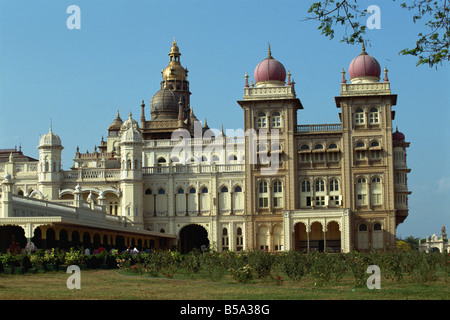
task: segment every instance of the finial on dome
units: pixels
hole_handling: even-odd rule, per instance
[[[341,83],[344,83],[342,84],[346,83],[345,75],[345,71],[343,67],[341,72],[342,76],[342,80]]]
[[[385,66],[384,71],[385,77],[384,78],[384,82],[389,82],[388,75],[387,76],[388,70]]]
[[[273,59],[273,57],[271,55],[271,50],[270,43],[268,43],[268,55],[267,59]]]
[[[362,55],[367,54],[365,50],[365,44],[363,40],[362,45],[362,50],[361,54],[364,54]]]
[[[249,87],[248,80],[249,77],[247,73],[245,73],[245,86],[243,87],[248,88]]]

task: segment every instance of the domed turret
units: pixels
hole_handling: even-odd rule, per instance
[[[112,122],[108,128],[108,131],[116,131],[120,130],[121,126],[122,126],[123,122],[119,114],[119,111],[117,111],[117,115],[113,122]]]
[[[150,104],[151,113],[152,117],[152,120],[167,119],[178,119],[179,109],[179,97],[176,93],[171,90],[167,88],[163,88],[156,93],[152,98]]]
[[[356,57],[352,60],[349,66],[349,74],[351,83],[360,83],[375,82],[379,82],[380,78],[381,69],[379,64],[377,60],[368,54],[366,53],[364,43],[362,46],[362,52]]]
[[[405,135],[397,130],[399,129],[397,127],[395,132],[394,132],[392,137],[394,141],[405,141]]]
[[[170,59],[169,64],[162,72],[163,79],[164,81],[171,80],[186,80],[188,71],[183,67],[181,66],[180,59],[181,54],[177,45],[176,41],[174,39],[169,55]]]
[[[268,85],[284,85],[286,77],[286,71],[283,65],[278,61],[274,59],[271,55],[271,50],[269,45],[268,53],[268,57],[259,63],[256,67],[254,71],[254,78],[257,86]]]
[[[122,134],[121,139],[121,144],[126,143],[139,143],[139,144],[143,143],[142,135],[141,134],[138,129],[132,126],[129,128]]]
[[[132,128],[139,129],[139,126],[137,121],[132,118],[132,114],[130,111],[129,116],[129,118],[124,122],[123,123],[120,128],[121,132],[123,132],[127,130],[132,127]]]
[[[56,147],[61,147],[61,140],[59,136],[53,132],[51,128],[50,128],[49,132],[40,138],[39,148],[44,147],[53,147],[58,146]]]

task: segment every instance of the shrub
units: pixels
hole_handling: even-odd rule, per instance
[[[340,281],[345,275],[349,269],[348,264],[348,260],[345,254],[334,254],[330,256],[331,269],[332,273],[336,282],[339,283]]]
[[[188,271],[196,274],[200,271],[201,267],[201,253],[198,249],[190,252],[183,257],[183,265]]]
[[[282,272],[283,272],[291,279],[295,281],[300,281],[306,272],[305,255],[296,251],[289,251],[280,255],[277,260]]]
[[[353,251],[348,254],[349,267],[354,278],[354,283],[356,287],[362,287],[366,285],[366,281],[367,275],[366,271],[368,266],[371,265],[369,260],[367,254],[355,251]]]
[[[231,267],[229,270],[234,280],[238,281],[239,282],[246,283],[252,280],[253,276],[252,275],[252,270],[249,264],[247,264],[243,266]]]
[[[216,251],[206,251],[202,256],[202,266],[205,270],[207,274],[212,281],[217,281],[221,279],[222,279],[225,274],[226,269],[223,267],[223,263],[219,253]]]
[[[333,265],[331,259],[329,255],[325,253],[318,253],[314,252],[310,254],[314,256],[313,262],[310,268],[310,274],[314,277],[315,281],[315,285],[321,286],[330,281],[332,275],[333,269]]]
[[[43,256],[43,260],[46,265],[53,265],[58,263],[58,258],[57,253],[54,248],[51,250],[46,250]]]
[[[255,273],[256,277],[260,279],[267,277],[270,273],[272,265],[274,261],[274,257],[271,252],[259,250],[255,250],[248,253],[247,254],[248,263],[251,268]]]
[[[83,252],[80,251],[73,248],[72,247],[68,253],[67,251],[64,257],[64,263],[67,265],[79,265],[84,264],[86,257]]]
[[[439,259],[439,253],[421,253],[422,258],[416,269],[414,269],[413,278],[419,283],[424,285],[430,282],[436,281],[437,279],[436,270],[437,272],[437,266]]]

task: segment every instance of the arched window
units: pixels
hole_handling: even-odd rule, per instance
[[[357,179],[356,190],[356,202],[357,206],[360,206],[367,205],[367,192],[366,179],[362,177],[361,177]]]
[[[316,179],[315,186],[315,192],[324,192],[325,190],[325,183],[323,179],[318,179],[317,181]]]
[[[337,191],[339,191],[339,183],[337,179],[333,179],[330,181],[329,190],[330,192]]]
[[[379,112],[377,108],[371,108],[369,114],[369,123],[372,124],[378,124],[379,122]]]
[[[161,187],[158,191],[159,196],[160,195],[164,195],[165,194],[165,190],[162,188]]]
[[[256,120],[256,127],[259,128],[267,128],[267,121],[266,114],[261,112],[261,113],[258,114]]]
[[[315,196],[314,198],[316,207],[322,207],[326,205],[325,188],[325,182],[323,179],[319,179],[315,181]]]
[[[275,181],[273,185],[273,205],[275,208],[279,208],[283,206],[283,197],[282,182],[280,181]]]
[[[325,153],[323,152],[318,152],[314,153],[314,160],[317,161],[324,161],[325,159]],[[324,146],[322,144],[318,144],[314,146],[314,150],[319,151],[324,151]]]
[[[355,125],[360,125],[365,123],[364,114],[364,112],[362,108],[358,108],[355,112],[354,117],[354,121]]]
[[[305,145],[302,145],[300,149],[303,150],[309,150],[310,149],[308,145],[304,144]]]
[[[152,190],[150,189],[146,189],[145,194],[147,195],[151,195],[152,194]]]
[[[233,154],[231,155],[229,155],[228,160],[229,161],[236,161],[237,160],[237,156]]]
[[[328,148],[331,149],[337,149],[337,145],[335,143],[331,143],[333,144],[330,144]]]
[[[227,228],[223,228],[222,233],[222,250],[228,250],[229,248],[229,241],[228,232]]]
[[[207,212],[210,208],[210,197],[208,193],[208,189],[207,187],[203,187],[201,190],[200,197],[200,204],[199,202],[200,207],[200,211],[202,211],[202,214],[207,214]]]
[[[242,230],[239,226],[236,231],[236,250],[239,251],[243,250],[243,235]]]
[[[242,190],[243,189],[239,186],[236,186],[232,195],[232,202],[233,210],[243,210],[244,206],[244,196]]]
[[[301,191],[304,192],[311,192],[311,184],[309,180],[303,180],[301,186]]]
[[[358,228],[358,233],[357,238],[358,236],[358,249],[367,249],[369,248],[368,237],[368,229],[366,224],[360,224]]]
[[[179,194],[184,194],[184,189],[183,188],[179,188],[177,192]]]
[[[191,194],[195,194],[196,193],[196,189],[192,187],[191,189],[190,187],[189,193]]]
[[[268,191],[267,182],[265,181],[263,181],[259,183],[259,208],[267,208],[268,206]]]
[[[361,142],[357,142],[356,147],[357,148],[364,148],[365,147],[365,143],[360,141]]]
[[[268,250],[269,248],[269,232],[268,228],[264,226],[265,227],[261,227],[258,231],[258,237],[257,235],[259,249],[262,250]]]
[[[174,163],[179,163],[180,162],[178,157],[177,156],[173,156],[171,159],[171,162]]]
[[[212,157],[212,161],[214,162],[218,162],[219,161],[219,157],[217,155],[213,155]]]
[[[381,178],[379,177],[373,177],[371,181],[371,201],[372,205],[381,205],[382,203],[382,189]]]
[[[277,251],[283,250],[283,229],[280,225],[276,225],[273,230],[273,234],[274,250]]]
[[[372,242],[372,247],[375,249],[379,249],[383,248],[384,244],[383,243],[383,233],[382,226],[380,223],[376,223],[373,225]]]
[[[280,128],[281,126],[281,116],[279,112],[275,112],[272,114],[271,121],[271,127],[274,128]]]
[[[203,162],[207,162],[208,161],[206,156],[202,155],[201,157],[201,161]]]
[[[226,186],[224,186],[220,188],[219,199],[219,210],[230,210],[230,195]]]

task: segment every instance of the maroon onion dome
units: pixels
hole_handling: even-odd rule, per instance
[[[405,135],[397,130],[399,129],[397,127],[396,130],[393,134],[393,136],[392,136],[394,141],[405,141]]]
[[[273,81],[285,83],[286,75],[286,71],[283,65],[278,61],[271,56],[270,44],[269,46],[268,57],[259,63],[256,67],[254,73],[254,78],[256,83],[261,82]]]
[[[379,79],[381,71],[380,65],[376,59],[366,53],[365,48],[363,43],[362,50],[361,54],[354,58],[351,62],[349,66],[349,73],[350,79],[362,77],[374,77]]]

